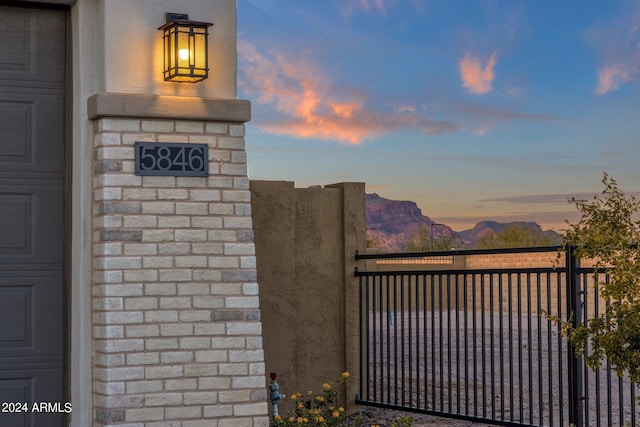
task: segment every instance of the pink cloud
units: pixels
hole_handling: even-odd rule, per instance
[[[631,80],[629,72],[623,64],[616,64],[614,65],[608,65],[598,72],[598,85],[594,91],[597,95],[603,95],[611,91],[618,89],[619,85],[629,82]]]
[[[282,53],[268,54],[261,52],[252,44],[239,39],[238,49],[242,63],[241,68],[244,79],[240,79],[240,84],[249,93],[254,94],[256,103],[269,105],[283,117],[275,121],[257,123],[261,130],[270,133],[305,138],[315,138],[338,141],[350,144],[359,144],[388,132],[405,128],[420,128],[423,133],[433,135],[459,129],[455,124],[428,119],[408,109],[392,112],[378,111],[367,108],[364,95],[334,88],[329,80],[314,63],[306,58],[293,59]]]
[[[593,92],[598,95],[603,95],[617,90],[623,85],[640,81],[640,24],[640,5],[636,2],[632,2],[623,8],[623,13],[608,21],[595,26],[588,32],[588,41],[594,46],[600,57],[600,65],[597,72],[598,82]]]
[[[467,89],[469,93],[476,94],[481,94],[490,92],[492,89],[492,83],[494,79],[494,69],[496,61],[496,51],[490,57],[485,65],[483,66],[478,56],[468,52],[460,62],[459,67],[463,86]]]
[[[329,105],[335,115],[346,118],[351,118],[355,112],[359,112],[362,108],[362,106],[358,104],[354,103],[333,103]]]

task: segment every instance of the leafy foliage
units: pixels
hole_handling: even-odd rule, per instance
[[[522,224],[509,224],[504,229],[499,232],[490,232],[481,237],[476,247],[480,249],[501,248],[516,248],[523,247],[550,246],[561,243],[550,235],[545,233],[538,229]]]
[[[432,240],[431,232],[426,225],[420,225],[410,236],[404,244],[404,251],[409,252],[443,251],[446,251],[457,247],[461,247],[462,243],[460,240],[450,235],[443,235],[438,238],[434,237]]]
[[[581,218],[577,224],[570,225],[564,236],[566,244],[575,247],[575,254],[578,258],[595,260],[594,278],[601,297],[610,301],[602,315],[574,328],[569,321],[561,321],[563,329],[579,354],[584,354],[586,347],[590,346],[589,354],[586,358],[587,365],[593,369],[599,366],[606,356],[621,377],[626,370],[633,383],[640,384],[640,252],[638,246],[640,239],[640,222],[637,218],[640,203],[634,196],[627,196],[619,189],[616,181],[605,173],[603,178],[604,190],[590,201],[573,199],[569,200],[581,212]],[[602,280],[604,268],[609,276],[609,281]]]

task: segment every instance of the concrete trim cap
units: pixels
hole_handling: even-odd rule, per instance
[[[251,118],[251,105],[248,100],[186,97],[152,95],[148,94],[114,93],[104,92],[91,95],[87,101],[88,118],[92,120],[108,117],[129,118],[140,118],[174,120],[196,120],[247,123]]]

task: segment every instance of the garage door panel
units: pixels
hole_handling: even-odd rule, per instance
[[[0,70],[5,72],[9,71],[26,72],[32,69],[30,50],[32,45],[31,29],[34,24],[34,17],[32,11],[28,10],[15,11],[8,15],[0,14],[0,25],[4,30],[4,36],[0,41]],[[3,8],[0,8],[1,13]]]
[[[31,252],[32,220],[31,222],[32,202],[32,197],[28,194],[0,194],[0,254],[11,254],[15,255],[20,254],[25,255]]]
[[[28,412],[0,413],[0,426],[22,427],[62,426],[64,405],[54,391],[62,388],[61,373],[58,369],[46,368],[5,370],[0,365],[0,402],[13,403],[12,408],[19,407],[15,404],[27,404]],[[60,403],[56,407],[48,409],[59,409],[62,411],[44,412],[33,411],[35,402],[38,410],[40,402]]]
[[[66,35],[66,21],[64,17],[64,11],[54,10],[35,10],[6,7],[0,7],[0,26],[3,30],[3,36],[0,40],[0,79],[32,82],[38,85],[45,85],[53,83],[59,84],[64,81],[64,62],[49,52],[59,52],[64,45],[64,39]]]
[[[24,277],[22,272],[3,272],[0,281],[0,324],[10,326],[0,328],[0,363],[5,363],[10,359],[15,359],[15,362],[24,361],[28,358],[35,358],[30,361],[46,361],[48,357],[53,357],[57,360],[63,353],[63,345],[62,338],[63,326],[62,309],[63,303],[60,291],[62,280],[60,273],[48,273],[46,277],[38,276]]]
[[[26,285],[24,286],[0,286],[0,323],[12,326],[9,328],[4,328],[0,329],[0,347],[9,348],[32,348],[33,309],[33,285]]]
[[[31,93],[27,91],[4,93],[0,88],[0,171],[5,177],[9,173],[18,173],[22,177],[29,174],[41,174],[62,173],[64,155],[63,144],[63,126],[62,95],[50,93]]]
[[[32,140],[31,130],[33,113],[32,115],[33,106],[31,102],[20,101],[16,102],[0,101],[0,113],[3,117],[0,120],[0,159],[4,160],[28,162],[30,159]]]
[[[7,268],[18,269],[27,267],[31,269],[45,268],[50,269],[52,264],[60,265],[63,255],[62,239],[63,227],[62,209],[60,203],[63,190],[61,186],[47,185],[17,185],[1,184],[4,180],[0,179],[0,271]]]

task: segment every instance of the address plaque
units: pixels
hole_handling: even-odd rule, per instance
[[[204,144],[153,142],[135,142],[135,175],[170,176],[209,176],[208,153],[208,145]]]

